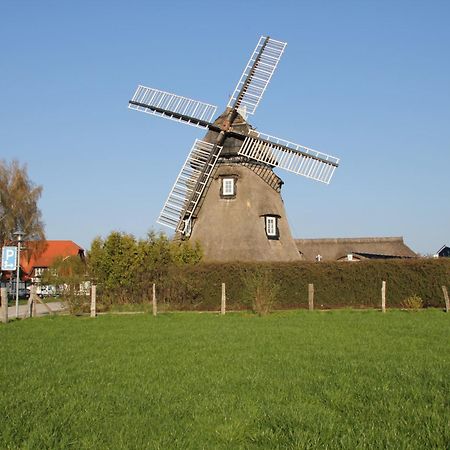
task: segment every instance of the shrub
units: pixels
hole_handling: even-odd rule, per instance
[[[406,298],[402,301],[402,306],[403,308],[412,310],[416,311],[423,308],[424,307],[424,303],[421,297],[416,294],[413,295]]]
[[[252,310],[259,315],[267,315],[271,310],[276,302],[279,291],[279,286],[275,281],[271,271],[265,267],[258,267],[253,270],[244,273],[243,277],[244,291],[247,297],[247,303],[250,303]]]
[[[62,300],[68,309],[70,314],[75,315],[86,313],[90,312],[90,296],[82,294],[78,294],[74,292],[67,292],[62,296]]]

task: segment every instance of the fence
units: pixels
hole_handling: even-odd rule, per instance
[[[124,286],[117,290],[105,290],[101,284],[93,287],[91,296],[77,296],[66,300],[71,313],[85,313],[95,317],[97,313],[114,310],[121,306],[132,311],[161,312],[175,310],[210,311],[221,312],[254,308],[255,282],[249,284],[249,279],[255,280],[254,274],[263,274],[264,286],[259,289],[259,296],[272,285],[277,287],[271,292],[270,309],[284,309],[297,308],[324,309],[345,307],[386,309],[403,307],[406,299],[419,296],[424,306],[450,309],[447,287],[450,283],[450,260],[415,259],[405,260],[319,263],[235,264],[201,264],[170,271],[170,276],[162,277],[158,280],[140,280],[140,285]]]
[[[271,309],[307,308],[323,309],[349,307],[353,308],[402,308],[406,298],[417,296],[422,299],[424,307],[445,307],[445,295],[442,287],[450,285],[450,260],[415,259],[417,260],[406,260],[319,263],[235,264],[201,264],[170,271],[170,276],[156,280],[155,296],[158,300],[158,311],[177,310],[212,311],[222,311],[222,283],[226,284],[226,310],[239,310],[251,308],[251,294],[248,287],[248,279],[255,273],[268,273],[273,284],[277,286],[276,297]],[[123,287],[118,291],[105,291],[100,284],[98,290],[98,302],[100,310],[114,308],[119,304],[142,306],[151,310],[154,280],[149,280],[140,284],[139,289]],[[382,302],[384,296],[384,307]]]

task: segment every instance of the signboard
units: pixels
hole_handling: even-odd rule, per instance
[[[1,271],[15,271],[17,268],[17,247],[4,247],[2,249]]]

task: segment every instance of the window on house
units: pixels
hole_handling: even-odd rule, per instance
[[[34,270],[35,277],[36,276],[42,276],[45,270],[45,268],[40,267],[36,267]]]
[[[278,236],[277,217],[275,216],[267,216],[266,215],[265,220],[266,233],[269,238],[277,238]]]
[[[225,196],[233,196],[235,195],[234,182],[234,178],[223,178],[222,181],[222,195]]]

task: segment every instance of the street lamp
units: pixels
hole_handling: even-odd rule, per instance
[[[19,293],[20,271],[20,257],[21,247],[22,237],[26,234],[21,230],[20,226],[17,231],[12,234],[17,237],[17,266],[16,271],[17,269],[16,276],[16,318],[20,317],[19,316]]]

